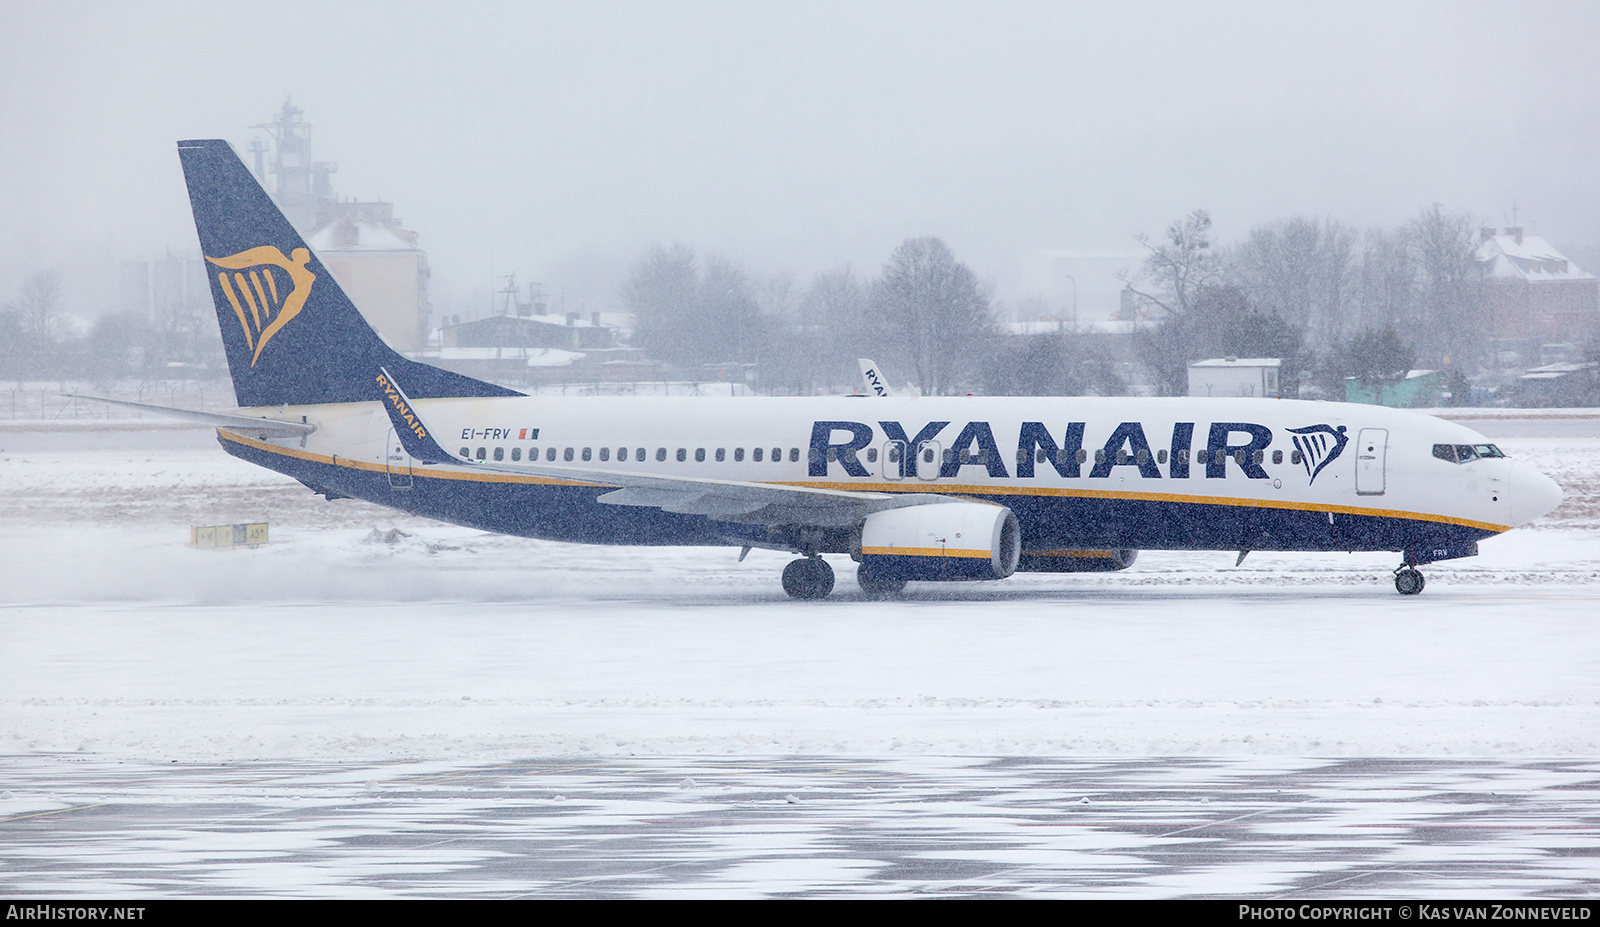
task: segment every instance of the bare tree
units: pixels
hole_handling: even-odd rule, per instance
[[[1094,338],[1070,331],[1008,336],[1001,339],[985,377],[986,391],[993,395],[1034,396],[1114,396],[1127,394],[1127,384],[1107,346]]]
[[[736,262],[712,256],[706,259],[703,273],[692,249],[679,244],[670,249],[657,247],[634,267],[622,292],[623,304],[636,316],[635,343],[654,357],[688,369],[710,364],[755,362],[762,354],[765,341],[761,312],[750,278]]]
[[[30,274],[22,283],[16,307],[20,314],[24,336],[35,350],[47,350],[58,335],[60,327],[59,308],[62,285],[60,274],[52,270],[41,270]]]
[[[1403,231],[1416,272],[1417,290],[1415,312],[1408,330],[1426,364],[1462,365],[1479,363],[1489,351],[1491,335],[1487,327],[1484,272],[1475,258],[1477,223],[1466,213],[1449,213],[1436,203],[1409,222]]]
[[[1354,233],[1332,220],[1319,221],[1297,217],[1252,229],[1245,242],[1230,251],[1227,262],[1227,276],[1242,289],[1259,311],[1276,316],[1303,330],[1307,341],[1314,347],[1329,347],[1340,340],[1349,323],[1354,275]]]
[[[699,285],[699,275],[693,250],[679,243],[669,249],[658,246],[646,257],[634,265],[622,291],[622,303],[635,317],[635,345],[653,356],[674,363],[691,363],[695,352],[691,330]]]
[[[786,301],[780,331],[774,335],[769,349],[772,362],[767,384],[800,394],[860,382],[855,358],[871,353],[867,327],[869,298],[866,285],[847,268],[818,274],[798,300]]]
[[[938,238],[906,239],[891,257],[873,288],[871,307],[882,326],[880,335],[889,339],[889,346],[912,367],[918,387],[926,394],[948,393],[974,377],[992,343],[993,323],[989,298],[972,271],[956,260],[948,247]]]
[[[1401,324],[1413,316],[1413,305],[1416,294],[1416,275],[1404,234],[1393,234],[1377,229],[1368,231],[1363,238],[1355,285],[1357,310],[1353,313],[1353,328],[1357,331]]]
[[[1146,236],[1140,235],[1137,241],[1150,252],[1137,275],[1124,281],[1132,291],[1163,310],[1168,318],[1186,315],[1193,307],[1201,288],[1217,282],[1220,272],[1218,256],[1212,249],[1210,215],[1204,210],[1196,210],[1187,216],[1170,224],[1161,243],[1152,245]]]

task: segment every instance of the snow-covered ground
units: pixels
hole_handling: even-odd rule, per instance
[[[1600,757],[1600,438],[1580,427],[1542,438],[1536,426],[1494,439],[1509,453],[1532,461],[1566,488],[1567,502],[1539,524],[1483,543],[1481,557],[1428,566],[1428,590],[1412,599],[1393,592],[1393,555],[1253,554],[1237,569],[1232,553],[1145,553],[1127,573],[1016,577],[1003,583],[913,587],[904,601],[872,602],[857,596],[848,558],[834,558],[841,591],[825,603],[792,603],[777,588],[784,555],[719,550],[581,547],[501,537],[423,521],[349,500],[328,503],[292,481],[226,457],[203,431],[97,431],[84,426],[45,432],[0,429],[0,754],[20,776],[41,761],[324,764],[348,769],[403,760],[460,769],[539,758],[726,758],[822,756],[945,767],[945,757],[1031,757],[1070,761],[1169,757],[1317,765],[1333,758],[1482,758],[1495,763]],[[187,548],[188,525],[268,520],[272,543],[258,550],[206,551]],[[0,794],[0,823],[31,808],[17,791]]]

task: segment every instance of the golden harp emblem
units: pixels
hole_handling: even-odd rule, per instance
[[[306,267],[310,259],[309,251],[304,247],[293,249],[292,259],[275,246],[261,246],[222,258],[206,257],[207,261],[223,270],[216,275],[222,290],[236,314],[253,355],[250,366],[254,366],[267,342],[304,307],[316,275]]]

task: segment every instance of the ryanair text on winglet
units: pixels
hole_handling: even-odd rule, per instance
[[[383,391],[386,398],[395,408],[399,415],[407,424],[412,432],[419,438],[427,438],[427,433],[399,392],[382,372],[376,376],[376,382]]]

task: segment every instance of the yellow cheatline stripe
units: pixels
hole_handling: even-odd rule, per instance
[[[1062,549],[1060,550],[1032,551],[1023,551],[1024,556],[1088,559],[1109,558],[1115,557],[1115,552],[1108,550],[1082,550]]]
[[[886,492],[932,493],[946,495],[1064,497],[1186,503],[1190,504],[1264,508],[1337,513],[1427,521],[1471,527],[1498,533],[1511,530],[1511,526],[1435,514],[1334,504],[1136,491],[1017,486],[923,483],[913,486],[897,483],[836,483],[812,481],[788,481],[778,484],[804,487]]]
[[[992,554],[986,550],[972,550],[948,548],[877,547],[865,547],[861,548],[863,555],[974,558],[989,559]]]
[[[761,481],[766,485],[894,493],[935,493],[944,495],[1059,497],[1148,501],[1205,505],[1265,508],[1394,518],[1456,525],[1499,533],[1511,530],[1511,526],[1435,514],[1332,504],[1128,491],[1033,487],[962,485],[925,483],[913,486],[896,483],[835,483],[812,481]],[[440,469],[413,465],[411,473],[431,478],[471,481],[581,486],[612,487],[618,484],[579,480]],[[387,465],[312,453],[258,441],[219,427],[219,436],[265,451],[317,462],[382,473],[390,472]]]

